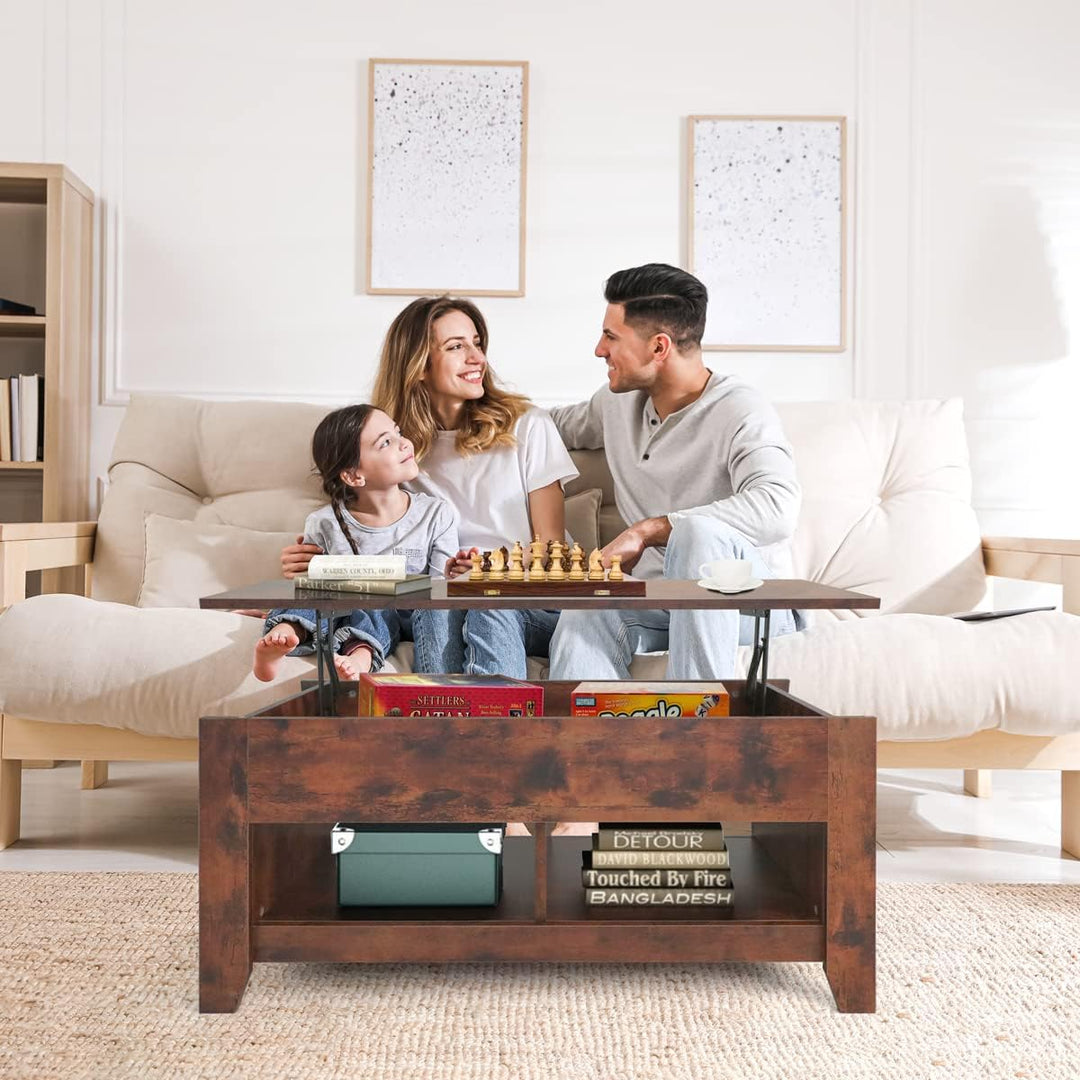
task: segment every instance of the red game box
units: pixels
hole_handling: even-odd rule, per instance
[[[500,676],[428,675],[424,674],[362,674],[359,679],[358,706],[360,716],[539,716],[543,714],[543,686]]]

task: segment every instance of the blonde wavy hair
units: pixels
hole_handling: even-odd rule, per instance
[[[434,322],[451,311],[461,312],[472,320],[480,340],[480,350],[487,354],[488,332],[485,320],[477,307],[467,300],[444,295],[417,299],[403,309],[389,327],[383,346],[372,395],[373,404],[395,420],[403,433],[413,444],[417,463],[421,462],[434,443],[438,427],[424,376],[435,344]],[[455,443],[459,454],[480,453],[496,446],[515,446],[512,430],[517,421],[532,405],[527,397],[510,392],[497,384],[490,365],[486,363],[482,380],[484,396],[464,403]]]

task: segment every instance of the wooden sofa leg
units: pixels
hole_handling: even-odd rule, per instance
[[[988,798],[992,795],[991,770],[979,769],[981,770],[964,770],[963,788],[966,794],[979,798]]]
[[[1080,771],[1063,771],[1061,773],[1061,844],[1062,850],[1076,858],[1080,858]]]
[[[0,759],[0,850],[13,844],[19,839],[21,818],[22,761],[17,759]],[[0,749],[3,744],[3,736],[4,716],[0,713]]]
[[[81,779],[81,788],[86,790],[100,788],[108,782],[108,761],[84,761],[82,762]]]

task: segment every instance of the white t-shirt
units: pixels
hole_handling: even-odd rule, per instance
[[[520,540],[525,545],[532,539],[527,494],[557,481],[564,483],[577,476],[577,471],[549,413],[534,407],[520,417],[513,431],[516,441],[513,447],[496,447],[480,453],[461,455],[455,447],[456,431],[438,431],[435,443],[422,462],[419,477],[406,486],[446,500],[457,513],[459,542],[464,549],[475,546],[487,551]]]

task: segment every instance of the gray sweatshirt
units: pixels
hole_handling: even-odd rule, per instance
[[[605,385],[586,402],[552,409],[553,418],[566,445],[572,449],[603,448],[613,477],[618,510],[627,525],[649,517],[667,516],[672,524],[687,515],[709,515],[735,528],[760,550],[766,563],[776,576],[791,576],[789,542],[795,528],[801,500],[792,451],[775,410],[760,393],[736,377],[712,373],[700,398],[661,421],[646,391],[615,394]],[[663,548],[648,548],[633,573],[646,579],[663,575]]]
[[[411,492],[409,509],[400,519],[388,526],[375,528],[358,523],[346,509],[342,515],[361,555],[383,554],[405,556],[408,573],[430,573],[436,576],[444,575],[447,560],[458,551],[457,525],[455,516],[447,501],[419,492]],[[309,515],[305,522],[304,542],[319,545],[326,554],[345,555],[354,553],[337,520],[331,505],[326,505]]]

